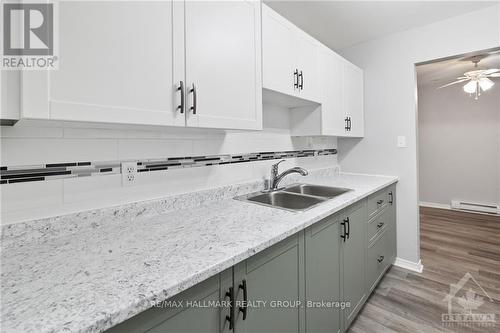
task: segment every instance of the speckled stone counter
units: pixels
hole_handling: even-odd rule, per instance
[[[16,226],[4,227],[2,231],[1,262],[1,332],[101,332],[149,308],[155,303],[166,299],[208,278],[357,201],[397,181],[396,177],[341,174],[336,176],[331,172],[321,172],[299,179],[303,182],[350,188],[354,190],[301,213],[286,211],[232,199],[232,196],[254,191],[263,184],[258,182],[200,192],[184,200],[192,204],[182,204],[180,199],[167,199],[134,204],[112,209],[93,211]],[[178,202],[169,206],[166,202]]]

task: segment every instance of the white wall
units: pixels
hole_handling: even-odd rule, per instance
[[[79,161],[108,161],[128,159],[141,159],[269,151],[295,150],[309,148],[337,148],[337,138],[291,138],[290,133],[290,115],[288,109],[264,105],[264,131],[228,131],[143,127],[128,127],[124,129],[105,129],[103,125],[78,125],[49,122],[17,125],[13,127],[1,127],[0,162],[2,166],[33,165]],[[157,198],[171,194],[203,189],[221,185],[267,178],[270,171],[270,165],[277,161],[261,161],[247,163],[138,173],[135,185],[130,187],[122,187],[120,174],[0,185],[2,225],[66,213],[148,199]],[[291,159],[281,165],[283,169],[297,164],[309,169],[337,166],[337,155]]]
[[[419,189],[419,201],[443,205],[450,205],[451,200],[459,200],[491,204],[500,204],[500,189],[499,185],[500,169],[499,158],[500,144],[500,80],[492,89],[483,93],[478,100],[470,97],[463,90],[461,84],[438,90],[433,84],[418,87]]]
[[[417,164],[416,113],[417,108],[415,63],[500,46],[500,6],[496,5],[485,9],[442,21],[429,25],[395,34],[376,40],[365,43],[340,51],[343,56],[365,70],[365,140],[339,139],[339,162],[343,171],[399,175],[400,179],[398,186],[398,257],[415,263],[420,260],[419,241]],[[396,139],[398,135],[406,135],[408,148],[396,148]]]

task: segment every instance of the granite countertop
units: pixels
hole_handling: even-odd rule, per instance
[[[198,283],[218,273],[355,202],[397,181],[396,177],[341,174],[333,177],[311,179],[303,178],[302,182],[350,188],[353,190],[304,212],[291,212],[228,198],[158,215],[140,214],[126,221],[114,219],[111,223],[92,224],[76,232],[24,242],[2,244],[1,259],[1,332],[101,332]]]

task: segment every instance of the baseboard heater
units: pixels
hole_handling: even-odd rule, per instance
[[[470,211],[485,213],[494,214],[500,214],[500,206],[496,205],[484,204],[480,203],[468,202],[453,200],[451,202],[451,208],[454,209]]]

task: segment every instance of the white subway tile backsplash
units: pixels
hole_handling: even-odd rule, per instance
[[[4,213],[28,210],[41,207],[50,206],[60,206],[63,202],[63,180],[57,179],[56,180],[9,184],[5,184],[0,187],[1,204],[2,220],[4,220]]]
[[[1,166],[11,166],[33,164],[58,163],[62,163],[70,161],[85,161],[114,160],[118,159],[118,146],[116,140],[95,139],[91,140],[80,139],[30,138],[2,138],[1,143]]]
[[[63,138],[63,128],[47,127],[12,127],[2,126],[0,130],[0,136],[3,141],[3,138]]]
[[[118,157],[120,160],[129,159],[150,159],[171,157],[184,156],[193,156],[193,141],[189,140],[170,140],[148,139],[139,139],[135,140],[129,139],[120,139],[118,142]]]
[[[29,165],[42,167],[48,163],[90,162],[94,165],[70,167],[86,172],[85,168],[94,170],[91,177],[84,177],[6,184],[0,186],[2,218],[2,225],[30,219],[34,219],[137,201],[158,198],[177,193],[181,193],[230,184],[268,178],[271,164],[276,163],[277,159],[230,164],[164,170],[138,173],[134,185],[122,187],[120,174],[94,175],[95,167],[112,168],[112,173],[119,172],[119,160],[163,159],[169,157],[198,156],[312,149],[329,149],[337,147],[337,139],[333,137],[291,137],[289,129],[289,110],[264,106],[264,131],[230,131],[184,128],[167,128],[144,126],[112,126],[108,124],[49,122],[24,122],[19,126],[1,128],[0,166],[25,166]],[[310,169],[337,166],[337,155],[311,157],[291,158],[281,165],[280,170],[297,165]]]
[[[63,183],[64,197],[64,203],[72,203],[84,201],[107,201],[107,198],[116,198],[120,197],[120,192],[125,192],[128,188],[122,187],[121,174],[116,174],[114,175],[107,175],[88,177],[82,177],[65,179]]]
[[[105,129],[73,128],[64,128],[64,137],[67,138],[99,139],[101,138],[106,139],[158,139],[162,138],[162,132],[157,130],[146,131],[134,130]]]

